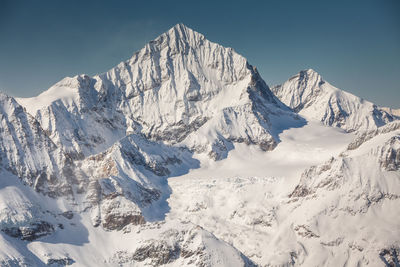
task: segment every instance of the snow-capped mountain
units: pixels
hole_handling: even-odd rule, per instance
[[[182,143],[193,150],[206,152],[216,159],[224,158],[233,141],[259,145],[265,150],[272,150],[278,142],[279,127],[275,127],[271,122],[274,118],[284,116],[297,119],[273,94],[254,68],[245,59],[230,48],[225,48],[209,41],[201,34],[194,31],[181,24],[179,24],[149,43],[131,58],[105,73],[92,78],[84,75],[64,79],[39,96],[29,99],[18,99],[49,133],[50,137],[67,152],[72,154],[77,159],[103,151],[128,133],[140,133],[151,139],[173,144]],[[197,134],[198,130],[202,131],[201,135]]]
[[[399,203],[400,125],[394,113],[331,86],[312,70],[302,71],[287,82],[270,90],[256,69],[231,48],[222,47],[182,24],[178,24],[149,43],[130,58],[105,73],[91,77],[84,75],[65,78],[36,97],[15,99],[0,93],[0,266],[9,266],[273,266],[368,265],[395,264],[400,250],[398,215],[395,211]]]
[[[320,121],[327,125],[341,128],[348,132],[370,130],[375,129],[397,118],[393,115],[372,103],[335,87],[324,80],[318,73],[311,69],[307,69],[300,72],[281,85],[275,86],[272,89],[275,95],[285,104],[301,115],[312,120]]]

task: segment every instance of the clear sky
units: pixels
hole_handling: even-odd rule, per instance
[[[383,106],[400,107],[400,0],[380,0],[290,1],[286,0],[266,1],[245,0],[241,1],[206,1],[153,1],[149,0],[135,1],[85,1],[67,0],[16,1],[0,0],[0,90],[14,96],[33,96],[43,91],[64,77],[84,73],[92,75],[106,71],[129,57],[146,43],[180,22],[203,34],[210,40],[233,48],[248,59],[250,64],[257,66],[265,81],[270,85],[281,83],[302,69],[312,68],[320,73],[331,84]]]

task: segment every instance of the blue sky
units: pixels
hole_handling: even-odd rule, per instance
[[[84,1],[68,0],[14,1],[0,0],[0,90],[14,96],[32,96],[36,95],[64,77],[84,73],[92,75],[106,71],[129,57],[146,43],[180,22],[203,34],[210,40],[233,48],[248,59],[251,64],[257,66],[265,81],[270,85],[281,83],[302,69],[313,68],[332,84],[383,106],[400,107],[400,0],[310,1],[254,1],[250,0],[242,1],[119,1]]]

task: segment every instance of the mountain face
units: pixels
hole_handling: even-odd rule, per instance
[[[108,72],[91,77],[84,75],[65,78],[36,97],[15,99],[0,93],[0,266],[249,266],[330,265],[334,263],[361,265],[395,264],[400,251],[398,227],[399,215],[393,212],[399,204],[400,186],[399,120],[392,111],[381,109],[371,103],[331,86],[312,70],[303,71],[280,86],[269,88],[256,69],[232,49],[220,46],[182,24],[178,24]],[[379,215],[372,225],[368,223],[375,213]],[[341,127],[346,133],[324,125]]]
[[[374,104],[335,87],[326,82],[318,73],[311,69],[300,72],[281,85],[273,87],[272,90],[279,99],[288,106],[301,115],[313,120],[320,121],[326,125],[337,127],[341,128],[348,132],[370,130],[375,129],[386,124],[396,119],[396,116],[378,107]]]
[[[178,23],[177,25],[148,44],[131,58],[105,73],[92,78],[84,75],[64,79],[39,96],[31,99],[17,99],[39,122],[52,139],[68,153],[79,159],[102,151],[127,134],[132,133],[143,134],[146,138],[171,144],[181,143],[193,150],[206,152],[215,159],[226,157],[226,152],[233,142],[242,142],[259,145],[263,150],[271,150],[277,145],[279,130],[274,128],[270,121],[275,117],[287,116],[296,119],[294,115],[276,98],[254,68],[245,59],[230,48],[225,48],[209,41],[202,35]],[[196,132],[200,129],[208,134],[199,136]]]
[[[18,104],[14,99],[1,93],[0,96],[0,114],[1,118],[0,145],[0,163],[2,168],[11,172],[21,178],[25,184],[33,187],[38,191],[54,196],[69,195],[72,191],[70,178],[68,174],[71,170],[72,161],[68,157],[64,155],[62,150],[56,146],[41,127],[39,122],[30,115],[25,112],[23,107]]]

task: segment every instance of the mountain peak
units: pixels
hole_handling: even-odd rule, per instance
[[[190,31],[194,32],[194,30],[188,27],[182,23],[177,23],[177,24],[173,26],[170,30],[180,31],[181,32]]]
[[[15,98],[6,94],[6,93],[0,91],[0,109],[4,109],[6,105],[7,106],[11,106],[10,105],[14,107],[18,107],[19,105],[15,100]]]
[[[156,51],[161,50],[166,47],[178,50],[181,52],[187,50],[184,48],[193,47],[197,47],[204,43],[205,37],[201,33],[197,32],[181,23],[174,26],[167,31],[162,34],[152,41],[151,41],[144,47],[152,51]]]
[[[314,70],[310,68],[310,69],[301,70],[299,73],[292,77],[293,78],[298,78],[301,80],[312,80],[320,82],[318,81],[323,81],[322,77],[319,73]]]
[[[198,35],[204,37],[203,35],[199,33],[188,27],[182,23],[178,23],[166,32],[167,35],[174,35],[180,37],[180,39],[186,39],[190,36]]]
[[[310,68],[309,69],[305,69],[300,71],[300,73],[313,74],[318,74],[314,69]]]

